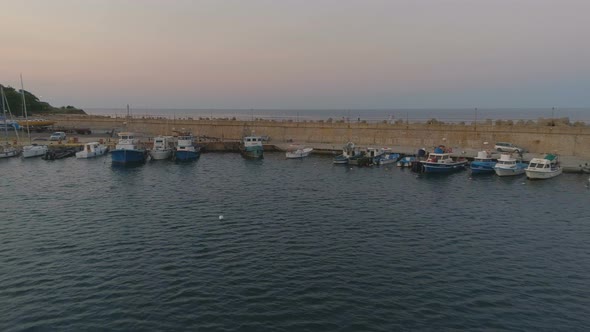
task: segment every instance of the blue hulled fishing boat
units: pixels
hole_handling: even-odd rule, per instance
[[[498,160],[492,158],[491,154],[487,151],[479,151],[478,154],[470,164],[470,169],[473,174],[493,173],[495,172],[494,168]]]
[[[200,148],[194,145],[194,139],[193,135],[189,132],[180,132],[177,141],[177,145],[175,151],[175,160],[180,161],[192,161],[198,159],[200,156]]]
[[[456,171],[464,169],[467,164],[467,160],[461,158],[457,160],[451,157],[451,151],[442,146],[438,146],[440,147],[435,148],[434,152],[429,154],[427,159],[419,162],[423,165],[423,172],[428,173],[447,173]]]
[[[128,132],[122,132],[118,134],[119,139],[118,143],[115,148],[111,153],[112,159],[113,164],[134,164],[146,162],[147,150],[139,147],[139,140],[135,137],[134,133]]]

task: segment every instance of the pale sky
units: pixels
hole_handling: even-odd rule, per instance
[[[19,87],[19,73],[23,74],[25,88],[55,106],[72,105],[84,108],[123,108],[126,104],[149,108],[206,108],[341,109],[402,108],[589,107],[590,101],[590,0],[382,0],[205,0],[201,1],[147,0],[0,0],[0,83]]]

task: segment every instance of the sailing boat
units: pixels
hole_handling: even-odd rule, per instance
[[[27,126],[27,133],[29,140],[29,145],[23,146],[23,150],[22,154],[24,158],[28,158],[33,157],[42,156],[46,154],[48,150],[48,146],[44,145],[33,144],[31,140],[29,123],[28,122],[28,118],[27,114],[25,97],[23,81],[21,76],[21,91],[23,103],[23,109]]]
[[[20,152],[16,148],[11,146],[8,142],[8,125],[5,104],[6,98],[4,94],[3,86],[0,86],[0,96],[2,107],[3,118],[3,122],[5,134],[5,143],[2,145],[0,145],[0,158],[7,158],[16,156]],[[16,133],[16,127],[14,127],[15,131]],[[8,104],[6,101],[6,105]]]
[[[121,132],[117,135],[119,136],[119,140],[115,148],[111,153],[112,159],[112,164],[134,164],[146,162],[147,152],[145,149],[139,147],[139,141],[134,133],[130,132]],[[129,105],[127,105],[127,121],[130,121],[131,118],[129,114]]]

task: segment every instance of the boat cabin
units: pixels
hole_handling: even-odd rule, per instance
[[[493,160],[490,152],[488,151],[479,151],[477,155],[474,159],[474,161],[485,162],[492,162]]]
[[[256,136],[247,136],[243,138],[243,142],[244,146],[248,147],[249,146],[262,146],[263,142],[264,141],[262,137]]]
[[[557,168],[557,156],[550,154],[542,158],[533,158],[530,162],[528,168],[529,169],[545,170],[549,170]]]
[[[429,162],[442,163],[446,163],[453,162],[452,158],[451,158],[450,154],[446,153],[430,153],[426,161]]]

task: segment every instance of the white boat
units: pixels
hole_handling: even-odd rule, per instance
[[[158,136],[154,138],[154,142],[153,147],[149,153],[152,159],[157,160],[163,160],[168,159],[172,156],[173,148],[173,141],[171,136]]]
[[[497,162],[494,168],[495,173],[499,176],[514,176],[524,174],[528,164],[524,163],[520,159],[513,158],[511,154],[501,154],[500,158]]]
[[[313,148],[305,147],[307,148],[296,146],[298,145],[291,145],[286,153],[286,158],[289,159],[298,159],[306,157],[313,151]]]
[[[43,156],[48,152],[48,147],[45,145],[32,144],[31,141],[30,131],[30,127],[27,122],[26,126],[27,128],[27,133],[29,140],[30,145],[23,146],[22,156],[25,158],[35,157],[39,156]],[[22,74],[21,77],[21,91],[23,103],[23,109],[25,116],[25,121],[28,121],[25,98],[23,81],[22,80]]]
[[[548,154],[543,158],[533,158],[530,162],[528,166],[525,170],[528,179],[549,179],[562,174],[562,169],[559,163],[557,155],[552,154]]]
[[[89,142],[84,145],[83,150],[76,153],[76,158],[80,159],[91,158],[103,155],[108,151],[108,149],[105,145],[101,144],[98,142]]]

